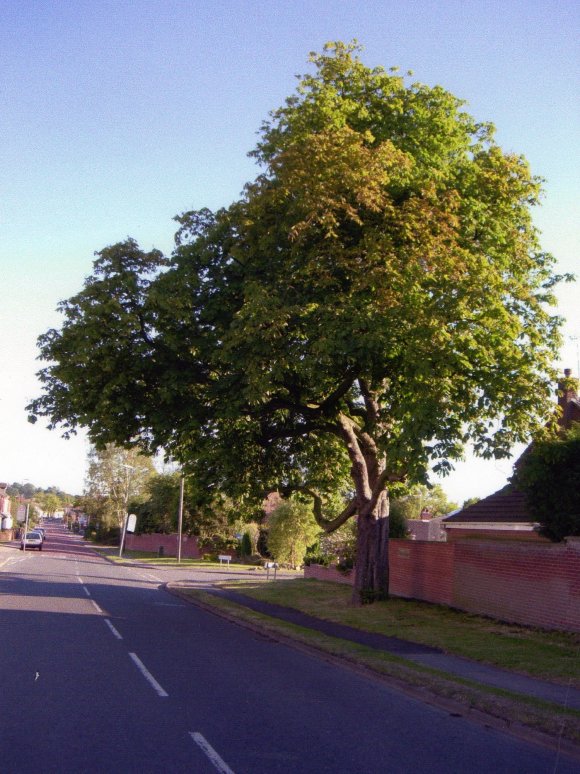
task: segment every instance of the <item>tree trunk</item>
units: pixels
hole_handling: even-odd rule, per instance
[[[372,511],[366,513],[362,508],[358,515],[357,538],[357,547],[355,569],[355,581],[353,589],[352,603],[358,606],[389,598],[389,561],[388,550],[389,528],[389,505],[388,492],[383,491]]]

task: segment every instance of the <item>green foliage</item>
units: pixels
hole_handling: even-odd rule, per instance
[[[275,561],[289,565],[295,569],[303,563],[308,546],[314,542],[320,531],[313,516],[311,506],[295,497],[279,505],[269,518],[268,543],[269,552]]]
[[[151,458],[142,454],[135,448],[128,449],[112,444],[108,444],[102,448],[93,447],[89,452],[89,461],[85,496],[81,499],[83,508],[99,526],[106,529],[113,527],[122,528],[125,516],[130,509],[134,510],[146,497],[145,493],[148,480],[156,474]]]
[[[325,564],[334,563],[338,563],[342,559],[354,560],[356,552],[356,521],[352,520],[347,522],[337,529],[329,533],[322,534],[318,542],[318,551],[322,557],[326,557],[325,561],[319,563]]]
[[[391,504],[391,508],[389,518],[389,537],[394,538],[404,538],[408,535],[407,519],[395,501]]]
[[[50,330],[39,339],[41,356],[48,364],[40,373],[44,394],[29,405],[31,420],[43,415],[68,434],[83,425],[100,448],[111,442],[140,445],[146,452],[162,448],[197,477],[199,507],[195,519],[226,496],[235,502],[258,503],[270,490],[310,492],[320,527],[330,531],[355,513],[363,521],[387,516],[387,489],[394,481],[425,482],[430,468],[447,472],[469,440],[482,457],[502,457],[546,420],[560,320],[547,311],[554,302],[554,258],[541,250],[529,208],[539,200],[540,185],[523,157],[499,149],[490,125],[478,124],[446,89],[418,84],[360,62],[358,46],[334,42],[310,57],[314,71],[302,78],[297,90],[264,124],[254,155],[263,170],[236,203],[215,213],[205,210],[180,214],[175,252],[169,261],[156,251],[143,252],[132,239],[101,250],[83,290],[59,306],[64,316],[62,330]],[[352,497],[342,516],[329,519],[319,506],[331,493],[347,489]]]
[[[536,441],[527,453],[511,481],[525,493],[529,510],[541,526],[540,532],[551,540],[556,542],[570,536],[580,536],[580,424],[576,424],[569,430],[561,433],[557,436]]]
[[[145,484],[144,501],[134,506],[134,511],[137,516],[137,533],[171,533],[177,530],[180,484],[180,477],[178,473],[153,475]]]
[[[420,484],[411,487],[405,495],[393,499],[390,514],[391,518],[408,520],[419,519],[423,510],[428,509],[433,517],[443,516],[458,508],[458,505],[448,500],[447,496],[441,485],[435,485],[430,487]]]
[[[240,548],[240,552],[243,557],[251,556],[252,552],[252,544],[248,532],[244,532],[241,541]]]

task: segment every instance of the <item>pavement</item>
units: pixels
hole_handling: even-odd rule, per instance
[[[263,614],[334,637],[395,655],[406,660],[484,685],[553,703],[563,707],[580,711],[580,690],[569,685],[553,683],[444,653],[442,650],[395,637],[364,631],[345,625],[317,618],[298,610],[259,600],[231,590],[206,587],[205,591]],[[185,582],[170,583],[170,588],[179,589],[191,588],[193,584]]]

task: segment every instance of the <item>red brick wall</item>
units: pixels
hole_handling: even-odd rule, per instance
[[[525,543],[520,544],[496,541],[466,541],[456,545],[453,598],[454,606],[505,620],[546,628],[566,629],[580,631],[580,541],[571,539],[566,543],[555,544]]]
[[[163,547],[165,556],[177,556],[178,538],[178,534],[148,534],[136,535],[129,533],[126,536],[126,541],[125,545],[127,550],[153,552],[157,553],[160,547]],[[189,558],[201,558],[201,553],[197,543],[197,539],[193,536],[182,536],[182,557]]]
[[[405,540],[391,540],[389,546],[390,576],[389,588],[393,595],[451,605],[453,604],[453,573],[454,553],[457,546],[453,543],[428,542]]]
[[[311,565],[304,568],[304,574],[306,578],[314,578],[320,580],[336,582],[351,585],[354,577],[352,572],[346,573],[341,572],[333,567],[326,567],[319,565]]]
[[[450,543],[434,543],[404,540],[391,540],[389,553],[391,578],[390,584],[392,595],[444,604],[478,614],[488,615],[501,620],[546,628],[580,631],[580,538],[572,538],[562,544],[483,540],[454,541]],[[351,583],[353,578],[322,567],[305,567],[305,576]]]

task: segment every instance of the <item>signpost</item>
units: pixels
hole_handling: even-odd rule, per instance
[[[124,520],[121,538],[119,553],[119,557],[122,557],[122,553],[123,551],[126,534],[128,532],[134,532],[136,524],[136,514],[126,514]]]

